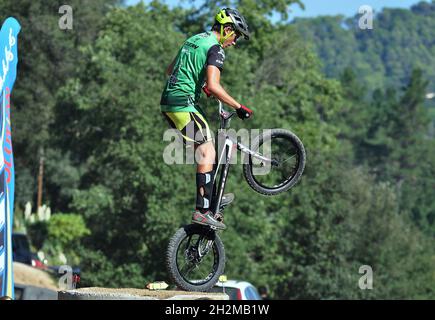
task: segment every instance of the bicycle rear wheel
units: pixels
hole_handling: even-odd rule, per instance
[[[276,195],[292,188],[299,180],[305,168],[306,156],[304,146],[298,137],[290,131],[281,129],[273,129],[267,131],[255,138],[252,144],[252,150],[272,159],[272,163],[266,163],[247,154],[248,158],[243,167],[244,175],[251,188],[260,193],[266,195]]]
[[[225,255],[223,243],[217,234],[207,226],[201,226],[196,224],[192,224],[179,229],[171,239],[168,247],[166,261],[167,268],[172,281],[180,288],[187,291],[207,291],[215,285],[222,274],[225,266]]]

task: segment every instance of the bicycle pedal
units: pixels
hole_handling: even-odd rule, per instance
[[[224,218],[222,213],[218,212],[220,213],[215,214],[214,217],[217,221],[222,222],[223,222]]]

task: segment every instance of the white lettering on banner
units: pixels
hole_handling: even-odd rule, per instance
[[[13,31],[14,30],[10,29],[9,36],[9,46],[4,48],[5,56],[1,61],[2,65],[2,74],[0,77],[0,88],[3,88],[3,85],[5,81],[7,74],[9,70],[9,64],[13,59],[14,57],[12,51],[12,47],[16,44],[16,40],[12,33]]]
[[[0,214],[0,230],[2,230],[6,222],[5,216],[2,214]],[[3,197],[2,200],[0,202],[0,213],[5,212],[6,212],[5,207],[5,200]]]
[[[0,256],[0,274],[4,272],[5,260],[5,252],[4,250]]]
[[[11,49],[15,44],[16,42],[15,36],[14,38],[13,34],[12,29],[10,29],[9,36],[9,45]]]

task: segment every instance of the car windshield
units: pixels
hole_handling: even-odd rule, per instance
[[[239,289],[228,287],[223,288],[221,287],[216,287],[218,286],[211,288],[210,292],[216,292],[221,293],[225,292],[229,297],[230,300],[237,300],[237,290]]]
[[[262,300],[257,290],[252,286],[249,286],[245,289],[245,293],[247,300]]]
[[[30,251],[29,244],[27,240],[26,236],[22,235],[13,235],[13,250],[16,251]]]

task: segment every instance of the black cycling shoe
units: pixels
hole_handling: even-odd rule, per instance
[[[220,205],[221,207],[229,205],[234,199],[235,197],[233,193],[227,193],[229,194],[224,194],[222,197],[221,203]]]
[[[197,210],[193,213],[192,218],[192,223],[200,224],[203,225],[207,225],[214,228],[222,230],[226,229],[226,225],[221,222],[217,220],[213,217],[213,213],[210,211],[203,213],[201,211]]]

